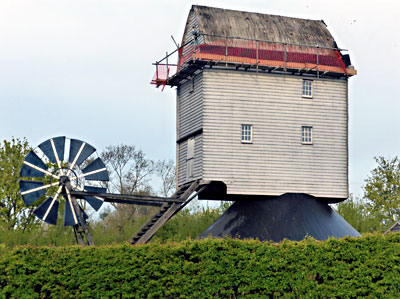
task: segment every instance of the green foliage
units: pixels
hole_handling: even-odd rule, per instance
[[[364,201],[358,198],[355,198],[351,195],[349,199],[345,201],[338,204],[336,209],[339,214],[351,225],[360,233],[373,232],[377,230],[379,226],[379,222],[375,216],[369,213],[369,212]]]
[[[76,244],[74,233],[71,227],[65,227],[60,220],[56,226],[44,224],[36,226],[35,229],[31,229],[30,231],[24,231],[21,229],[16,229],[11,232],[4,230],[0,230],[0,246],[3,245],[11,248],[12,247],[23,245],[40,246],[46,245],[59,246],[73,245]]]
[[[4,140],[2,144],[0,141],[0,229],[10,230],[19,229],[23,231],[31,228],[38,221],[32,213],[34,206],[26,207],[19,192],[19,174],[21,167],[26,155],[31,149],[26,139],[13,138],[11,141]]]
[[[175,216],[166,223],[156,234],[151,241],[154,242],[181,241],[189,239],[195,239],[219,218],[224,210],[218,209],[198,208],[195,212],[191,210],[187,209],[181,211]]]
[[[364,196],[367,202],[367,207],[368,211],[376,220],[378,229],[383,229],[391,225],[396,220],[400,219],[400,162],[398,157],[391,159],[387,159],[383,157],[374,158],[378,164],[376,168],[372,170],[370,175],[366,180],[366,184],[364,188]]]
[[[373,170],[365,181],[364,192],[364,197],[361,199],[351,197],[346,201],[338,204],[337,209],[338,213],[356,229],[361,233],[377,231],[384,231],[396,221],[400,219],[400,161],[397,157],[390,159],[382,157],[375,158],[377,165]]]
[[[88,223],[95,245],[108,245],[125,243],[152,215],[158,211],[158,207],[140,207],[140,210],[129,205],[126,210],[107,209],[100,215],[100,219],[95,220]],[[182,210],[170,220],[156,233],[151,242],[156,242],[179,241],[188,239],[194,239],[214,222],[215,222],[228,206],[223,205],[216,209],[200,208],[200,207]],[[61,215],[57,225],[55,226],[42,223],[35,228],[27,232],[17,229],[11,232],[6,230],[0,230],[0,243],[8,247],[14,247],[18,245],[36,245],[41,246],[45,245],[62,246],[72,245],[76,243],[72,228],[63,226],[62,216]],[[131,221],[126,221],[122,222],[119,218],[121,211],[128,213],[132,213]]]
[[[370,235],[358,238],[331,239],[320,243],[310,238],[300,242],[283,241],[279,244],[263,243],[253,240],[245,241],[229,239],[219,240],[186,241],[181,243],[155,244],[136,246],[125,245],[98,247],[18,247],[11,250],[0,245],[0,297],[11,298],[185,298],[266,298],[330,298],[383,297],[398,298],[400,294],[400,234],[390,234],[385,236],[379,235]]]
[[[158,209],[154,207],[127,205],[125,205],[125,209],[108,210],[105,212],[106,216],[102,219],[92,222],[90,226],[94,242],[96,245],[119,244],[124,243],[131,238],[138,229],[150,218],[152,214],[156,213]]]

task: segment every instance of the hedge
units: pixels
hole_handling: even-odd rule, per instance
[[[371,235],[359,238],[332,239],[320,242],[309,238],[300,242],[284,241],[279,244],[263,243],[255,240],[211,239],[174,243],[133,246],[129,245],[94,247],[24,247],[8,248],[0,245],[0,297],[5,298],[208,298],[216,297],[233,298],[321,297],[326,298],[386,297],[400,298],[400,234],[392,234],[387,236]]]

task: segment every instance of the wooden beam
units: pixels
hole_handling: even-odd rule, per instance
[[[176,202],[178,203],[182,201],[177,198],[158,197],[154,196],[142,195],[118,194],[108,193],[100,193],[81,191],[71,191],[71,195],[75,196],[77,198],[83,198],[88,196],[93,197],[99,197],[103,198],[107,202],[118,202],[123,203],[125,200],[129,205],[129,203],[142,204],[139,202],[144,202],[144,204],[147,202],[159,203],[160,205],[166,202]]]

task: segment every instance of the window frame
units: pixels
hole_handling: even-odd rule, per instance
[[[302,97],[305,98],[313,98],[314,82],[314,80],[308,79],[303,79],[302,82]],[[310,82],[310,95],[306,94],[304,94],[305,88],[304,90],[305,84],[305,82]]]
[[[302,125],[301,128],[301,143],[304,145],[312,145],[313,143],[313,126],[307,125]],[[305,129],[310,129],[309,133],[310,133],[309,139],[311,140],[309,141],[305,141],[305,135],[306,137],[305,133],[304,135]]]
[[[254,125],[246,123],[248,124],[241,124],[241,143],[245,144],[249,144],[253,143],[253,126]],[[245,140],[242,138],[249,135],[243,133],[248,131],[250,131],[250,140]],[[248,130],[244,127],[248,127],[251,129],[249,130]]]

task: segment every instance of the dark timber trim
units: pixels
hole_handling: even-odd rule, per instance
[[[186,140],[192,137],[196,136],[200,134],[202,134],[203,130],[203,128],[201,128],[197,130],[185,135],[186,136],[184,136],[180,138],[176,141],[178,144],[181,143]]]

